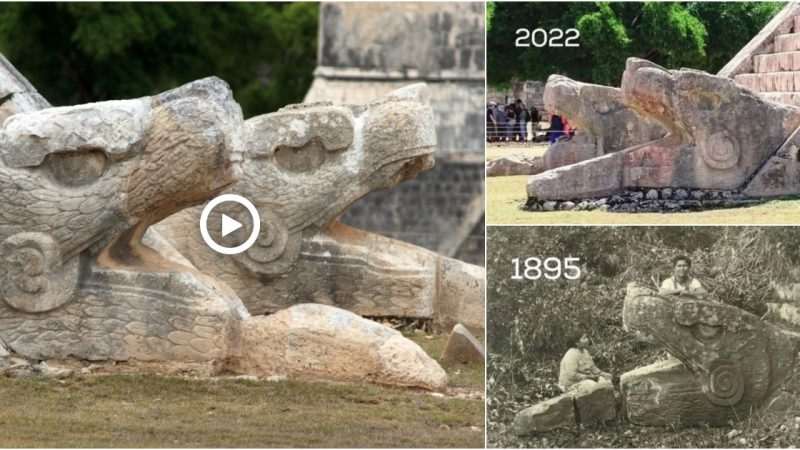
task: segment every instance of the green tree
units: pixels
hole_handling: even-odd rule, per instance
[[[0,3],[0,50],[37,88],[54,106],[150,95],[202,77],[214,75],[226,80],[231,86],[247,117],[275,110],[284,104],[301,101],[311,82],[316,61],[318,3],[203,3]]]
[[[707,3],[701,2],[683,3],[639,2],[585,3],[532,3],[497,3],[491,16],[487,40],[488,80],[490,85],[501,86],[515,80],[545,80],[551,74],[557,73],[583,81],[609,85],[619,85],[627,58],[633,56],[644,58],[669,68],[691,67],[715,73],[771,19],[782,7],[782,3]],[[580,32],[580,48],[553,47],[515,47],[518,28],[534,29],[575,28]]]

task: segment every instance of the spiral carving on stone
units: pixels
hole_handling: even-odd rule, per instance
[[[292,265],[298,256],[302,242],[302,232],[291,232],[278,216],[267,211],[259,211],[261,222],[259,236],[255,244],[245,252],[234,257],[236,262],[256,273],[265,274],[275,274],[282,273]]]
[[[74,294],[78,282],[79,258],[73,258],[65,264],[62,264],[60,249],[57,242],[50,236],[42,233],[29,232],[13,235],[0,244],[0,260],[3,264],[0,268],[0,296],[11,307],[25,312],[36,313],[52,310],[67,303]]]
[[[704,162],[712,168],[723,170],[733,167],[738,163],[741,151],[740,147],[733,135],[724,130],[713,134],[705,141],[704,145],[699,149]]]
[[[729,363],[719,363],[714,366],[706,377],[706,382],[703,388],[707,397],[713,404],[723,406],[728,406],[737,404],[743,397],[745,390],[745,379],[739,368]]]

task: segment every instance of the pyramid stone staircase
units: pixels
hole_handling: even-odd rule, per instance
[[[781,10],[717,75],[733,78],[737,83],[754,91],[764,98],[776,102],[800,107],[800,4],[793,2]]]

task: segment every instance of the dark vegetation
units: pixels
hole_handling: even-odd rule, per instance
[[[663,356],[663,351],[623,330],[621,314],[627,283],[634,282],[656,288],[672,271],[670,259],[680,254],[689,255],[693,262],[692,273],[716,299],[761,316],[766,312],[766,303],[773,300],[769,282],[796,280],[795,268],[800,264],[800,235],[791,227],[505,227],[489,229],[487,316],[488,363],[487,372],[488,444],[493,447],[785,447],[800,442],[800,406],[780,420],[764,420],[757,414],[746,420],[720,428],[669,428],[636,426],[619,421],[599,430],[563,430],[521,438],[515,437],[510,427],[516,412],[559,393],[557,382],[560,358],[569,347],[566,337],[577,331],[587,331],[592,341],[590,351],[599,367],[617,376],[634,368],[654,362]],[[581,257],[582,278],[575,281],[518,281],[510,278],[513,274],[512,257]]]
[[[492,2],[487,18],[487,77],[490,86],[504,86],[515,80],[534,80],[545,81],[550,74],[561,74],[580,81],[613,86],[619,86],[627,57],[644,58],[670,69],[686,67],[717,73],[784,5],[778,2],[585,2],[554,3],[550,2],[507,3]],[[579,48],[552,47],[515,48],[518,28],[534,29],[575,28],[580,31]]]
[[[246,117],[271,112],[284,105],[301,101],[311,83],[316,62],[319,3],[0,3],[0,51],[55,107],[114,99],[134,98],[154,94],[203,77],[218,76],[229,83]]]

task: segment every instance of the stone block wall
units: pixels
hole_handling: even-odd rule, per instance
[[[545,111],[543,97],[545,84],[539,81],[526,81],[513,83],[510,89],[502,90],[490,89],[487,94],[486,102],[495,102],[499,104],[508,104],[516,101],[516,99],[521,99],[527,107],[534,106],[541,112]]]
[[[355,69],[381,71],[386,73],[399,72],[411,78],[440,78],[455,79],[474,78],[474,73],[484,71],[484,5],[478,2],[446,3],[389,2],[381,4],[365,3],[324,3],[321,7],[319,58],[319,66],[346,69]]]
[[[483,265],[484,178],[485,102],[484,39],[485,12],[483,3],[329,3],[321,4],[318,63],[314,80],[304,102],[327,100],[342,104],[365,104],[393,90],[410,84],[423,82],[428,85],[428,95],[435,114],[437,136],[436,165],[433,169],[397,186],[390,191],[374,193],[356,202],[340,219],[346,224],[425,247],[444,255]]]
[[[352,205],[341,218],[344,223],[428,248],[446,256],[455,257],[474,264],[484,265],[484,239],[483,234],[484,214],[483,192],[484,188],[484,165],[468,162],[449,161],[440,159],[432,170],[422,173],[412,182],[403,183],[388,191],[374,193]]]

